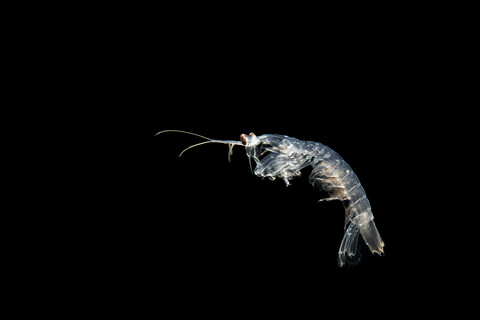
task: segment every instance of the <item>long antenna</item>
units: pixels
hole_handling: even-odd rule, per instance
[[[214,141],[206,141],[196,144],[190,146],[183,150],[179,155],[180,158],[184,152],[194,147],[205,144],[210,143],[214,143]]]
[[[164,130],[155,134],[155,136],[156,136],[162,133],[169,132],[176,132],[188,134],[196,136],[203,138],[207,140],[213,140],[209,138],[195,133],[179,130]]]
[[[210,143],[217,143],[228,144],[229,146],[229,159],[230,161],[230,156],[232,152],[233,145],[241,145],[243,144],[239,141],[229,140],[217,140],[213,139],[194,133],[186,131],[180,130],[164,130],[155,134],[155,136],[167,132],[175,132],[188,134],[203,138],[204,139],[208,140],[188,147],[182,151],[179,155],[180,158],[184,152],[194,147],[205,144]]]

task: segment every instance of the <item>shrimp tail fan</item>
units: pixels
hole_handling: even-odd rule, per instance
[[[354,223],[350,223],[347,227],[338,254],[338,262],[341,267],[347,264],[356,265],[361,258],[357,252],[358,237],[360,233],[372,253],[376,253],[382,256],[384,252],[383,250],[384,244],[373,220],[371,220],[359,226]]]
[[[340,267],[343,267],[345,264],[354,265],[358,263],[360,259],[359,255],[357,253],[357,248],[359,231],[359,227],[354,223],[350,223],[346,229],[338,254],[338,263]]]

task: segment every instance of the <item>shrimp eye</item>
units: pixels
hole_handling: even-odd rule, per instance
[[[241,134],[240,137],[240,139],[243,145],[246,145],[247,144],[247,140],[245,134]]]
[[[252,132],[248,135],[250,136],[254,136],[254,133]]]

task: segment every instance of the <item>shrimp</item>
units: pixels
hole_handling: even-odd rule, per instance
[[[308,180],[315,188],[326,191],[330,197],[318,201],[341,200],[345,208],[344,236],[338,254],[338,263],[341,268],[348,262],[352,262],[356,260],[358,238],[360,234],[372,253],[384,254],[384,244],[376,227],[370,204],[367,198],[365,191],[356,175],[343,158],[330,148],[318,142],[301,140],[283,135],[273,134],[265,134],[257,137],[254,133],[240,135],[240,141],[230,140],[215,140],[194,133],[178,130],[165,130],[157,133],[156,135],[167,132],[177,132],[194,135],[207,140],[184,149],[179,156],[191,148],[208,143],[220,143],[229,145],[228,157],[229,161],[233,150],[233,146],[244,146],[251,168],[251,159],[255,162],[256,166],[253,172],[256,176],[273,180],[280,177],[288,187],[292,179],[299,176],[304,168],[311,165],[312,169]]]

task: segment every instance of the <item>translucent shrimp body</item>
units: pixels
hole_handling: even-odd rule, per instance
[[[288,187],[292,178],[300,175],[301,170],[309,165],[313,168],[308,180],[312,185],[329,193],[330,197],[320,201],[341,200],[346,206],[345,218],[345,233],[338,253],[339,265],[342,266],[347,262],[347,258],[353,259],[357,252],[358,235],[361,234],[365,242],[372,252],[382,255],[384,244],[376,227],[370,205],[360,181],[351,168],[337,153],[330,148],[320,143],[312,141],[304,141],[283,135],[267,134],[257,137],[252,134],[248,136],[243,135],[241,140],[246,147],[248,157],[253,158],[257,165],[254,171],[255,176],[272,178],[282,178]]]
[[[360,181],[351,168],[337,153],[330,148],[320,143],[312,141],[304,141],[283,135],[269,134],[257,136],[252,133],[248,135],[242,134],[239,141],[229,141],[215,140],[200,136],[208,141],[198,144],[211,143],[224,143],[230,146],[229,156],[234,145],[240,145],[245,147],[248,158],[254,160],[256,164],[253,173],[259,177],[273,179],[282,178],[288,187],[291,179],[300,175],[302,169],[308,166],[313,167],[309,179],[310,183],[315,187],[328,193],[330,197],[319,201],[341,200],[346,208],[345,217],[345,233],[338,254],[338,261],[340,266],[356,259],[358,238],[360,234],[371,251],[378,254],[383,255],[384,244],[376,227],[370,205]],[[173,131],[177,132],[190,133],[176,130],[167,130],[162,132]]]

